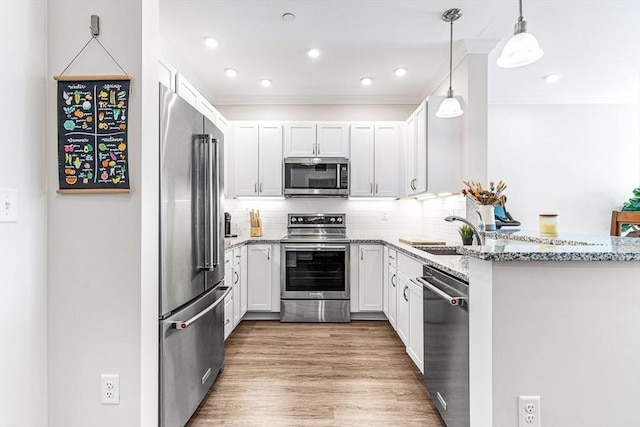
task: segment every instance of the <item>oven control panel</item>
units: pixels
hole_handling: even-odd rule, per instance
[[[346,214],[288,214],[288,227],[346,227]]]

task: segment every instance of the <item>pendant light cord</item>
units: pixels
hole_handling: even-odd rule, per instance
[[[519,0],[519,16],[518,21],[523,21],[522,4],[522,0]]]
[[[453,29],[453,18],[450,22],[450,70],[449,77],[450,82],[449,87],[449,91],[452,91],[452,49]]]

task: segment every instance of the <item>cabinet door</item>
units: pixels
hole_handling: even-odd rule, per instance
[[[389,282],[389,298],[388,317],[389,321],[393,328],[397,330],[397,293],[398,283],[397,270],[394,266],[390,265],[388,273],[389,277],[388,284]]]
[[[176,82],[176,93],[190,104],[195,108],[198,109],[198,100],[200,96],[198,91],[184,78],[182,74],[177,73]]]
[[[171,65],[167,59],[163,55],[159,54],[159,81],[164,85],[170,89],[175,92],[175,84],[177,69]]]
[[[224,339],[226,340],[231,333],[233,329],[233,299],[231,296],[227,296],[224,301]]]
[[[217,110],[203,97],[201,95],[197,100],[197,109],[207,118],[214,124],[217,122],[216,115]]]
[[[239,324],[242,316],[241,309],[241,295],[240,270],[241,266],[240,261],[240,248],[233,249],[233,289],[234,311],[234,327]]]
[[[316,157],[316,122],[292,122],[285,124],[284,139],[284,151],[285,157]]]
[[[240,310],[240,317],[242,318],[246,313],[248,309],[248,289],[247,274],[248,263],[247,250],[247,246],[242,246],[240,249],[240,295],[241,299]]]
[[[409,297],[409,338],[407,348],[407,352],[420,371],[424,373],[423,359],[424,351],[423,344],[424,340],[423,333],[423,292],[422,287],[410,280],[408,284],[409,290],[407,293]]]
[[[383,312],[388,320],[389,316],[388,306],[389,300],[389,290],[390,286],[389,281],[389,263],[387,262],[389,254],[389,248],[385,245],[383,248],[383,270],[382,274],[383,282],[383,301],[382,308]]]
[[[382,275],[382,245],[359,245],[358,277],[359,287],[359,311],[382,311],[383,296]]]
[[[272,307],[272,278],[271,245],[248,245],[248,268],[247,272],[248,288],[248,311],[270,311]]]
[[[405,180],[404,185],[405,195],[409,196],[415,194],[416,168],[416,159],[415,120],[415,113],[413,113],[407,120],[405,124],[405,171],[404,178]]]
[[[426,192],[428,187],[427,178],[427,105],[426,101],[423,101],[418,108],[415,113],[416,128],[415,132],[415,154],[416,180],[414,184],[416,194]]]
[[[284,193],[282,184],[283,174],[282,137],[282,126],[279,122],[273,124],[260,124],[259,129],[260,150],[259,157],[260,161],[259,168],[259,194],[263,196],[280,196]]]
[[[225,252],[224,278],[224,285],[228,287],[233,287],[233,251],[231,250]]]
[[[231,144],[233,148],[233,183],[234,195],[239,196],[258,196],[259,156],[259,127],[257,123],[243,122],[236,122],[233,126],[233,140]]]
[[[347,123],[333,122],[318,122],[317,127],[316,156],[324,157],[334,157],[349,158],[349,127]]]
[[[374,182],[374,128],[373,124],[365,123],[363,124],[352,124],[350,132],[350,164],[351,168],[350,175],[350,196],[373,196]]]
[[[396,314],[396,331],[403,342],[407,347],[409,340],[409,281],[407,277],[400,272],[397,273],[396,298],[396,305],[397,309]]]
[[[374,137],[375,145],[375,164],[374,169],[375,175],[374,192],[375,196],[384,197],[396,197],[398,185],[398,159],[397,152],[399,151],[398,140],[399,130],[397,124],[393,123],[387,124],[376,124]]]

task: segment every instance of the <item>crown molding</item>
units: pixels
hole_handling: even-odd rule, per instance
[[[298,96],[239,96],[227,97],[219,96],[215,98],[215,105],[302,105],[331,105],[335,104],[348,105],[417,105],[424,99],[419,96],[373,95],[368,96],[356,95],[352,96],[338,95],[302,95]]]
[[[488,105],[496,106],[503,105],[561,105],[565,104],[574,105],[593,105],[598,104],[621,105],[640,105],[640,99],[627,97],[609,97],[587,96],[573,96],[551,97],[520,96],[518,97],[489,97],[488,101]]]

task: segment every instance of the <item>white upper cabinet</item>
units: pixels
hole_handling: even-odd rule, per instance
[[[375,186],[374,191],[376,197],[394,197],[398,195],[398,167],[399,127],[397,123],[376,124],[374,128],[375,152],[375,160],[374,164],[375,176]]]
[[[238,196],[258,196],[259,170],[259,124],[252,122],[234,122],[231,134],[231,142],[225,146],[234,151],[231,157],[233,182],[233,189],[227,193]]]
[[[282,124],[278,123],[234,122],[227,147],[233,150],[232,162],[233,189],[228,192],[229,195],[242,196],[279,196],[283,195],[282,182],[282,166],[283,162],[282,149]]]
[[[446,98],[441,96],[433,96],[422,102],[419,106],[406,121],[406,137],[405,144],[406,154],[405,165],[406,169],[405,180],[403,187],[408,196],[427,193],[457,192],[461,185],[462,174],[461,117],[447,119],[437,118],[435,114],[440,104]]]
[[[351,125],[350,161],[351,167],[350,196],[397,197],[398,169],[399,127],[398,123],[388,122],[381,123],[360,123]]]
[[[176,81],[177,69],[161,54],[159,54],[159,82],[160,82],[172,91],[176,92]]]
[[[292,122],[284,124],[284,157],[315,157],[316,149],[316,122]]]
[[[347,158],[349,154],[349,124],[342,122],[291,122],[285,124],[284,137],[284,157],[332,157]]]
[[[217,111],[203,96],[198,96],[197,101],[197,109],[206,117],[213,123],[216,124],[217,120]]]
[[[283,175],[282,132],[282,126],[280,123],[266,124],[259,125],[259,183],[258,188],[260,196],[281,196],[283,193],[283,187],[282,183]]]
[[[197,109],[199,109],[199,99],[201,96],[195,87],[186,79],[185,79],[183,75],[177,72],[176,83],[176,93],[190,104]]]
[[[349,158],[349,127],[348,123],[338,122],[319,122],[317,125],[316,155],[320,157],[324,157]]]
[[[351,196],[373,196],[374,174],[374,157],[375,153],[374,138],[374,125],[371,123],[351,124],[350,137],[351,142],[350,147],[350,181],[349,183]]]

